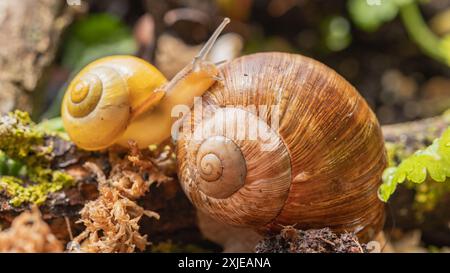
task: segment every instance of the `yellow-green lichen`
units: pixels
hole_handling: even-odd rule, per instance
[[[24,203],[33,203],[39,205],[46,201],[48,194],[59,191],[68,186],[73,185],[73,177],[61,171],[54,171],[48,172],[48,169],[43,172],[48,174],[41,177],[39,177],[39,182],[34,182],[26,186],[22,179],[11,176],[6,176],[0,177],[0,189],[4,190],[8,195],[12,197],[10,200],[10,204],[14,206],[18,206]],[[48,175],[48,178],[45,177]]]
[[[50,193],[54,193],[74,184],[74,180],[72,176],[60,170],[54,170],[50,168],[52,156],[53,147],[44,140],[50,135],[34,124],[26,112],[16,111],[0,118],[0,154],[3,161],[8,163],[14,162],[25,169],[25,171],[17,172],[11,172],[10,169],[4,168],[2,173],[0,173],[0,190],[6,193],[10,198],[10,204],[17,206],[26,203],[42,204]]]
[[[45,134],[43,131],[34,129],[35,124],[31,120],[29,116],[26,112],[16,111],[0,118],[0,149],[10,158],[21,161],[27,165],[41,164],[42,161],[49,162],[48,156],[51,152],[53,148],[43,146]]]

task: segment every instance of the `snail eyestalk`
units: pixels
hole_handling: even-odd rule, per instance
[[[222,31],[230,21],[230,18],[225,18],[200,51],[194,58],[192,62],[182,69],[168,84],[163,87],[166,95],[164,100],[161,103],[162,108],[171,110],[175,105],[182,105],[193,106],[194,97],[202,96],[213,84],[217,82],[219,71],[216,64],[206,61],[207,56]]]
[[[200,61],[205,61],[206,58],[209,53],[220,35],[225,27],[227,26],[230,21],[230,19],[229,18],[225,18],[210,38],[205,44],[204,46],[194,58],[193,63],[193,70],[196,71],[199,69],[198,65]]]

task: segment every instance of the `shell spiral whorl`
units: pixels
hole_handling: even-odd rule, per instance
[[[231,195],[244,185],[244,180],[246,176],[246,167],[245,160],[239,148],[232,140],[222,136],[214,136],[207,139],[199,146],[197,154],[197,169],[200,176],[200,182],[199,187],[206,195],[216,198],[225,198]]]
[[[112,69],[105,67],[101,68],[97,68],[90,73],[86,73],[72,84],[69,88],[69,97],[67,101],[67,105],[69,113],[74,117],[80,118],[86,116],[92,112],[97,106],[98,102],[99,102],[103,92],[104,86],[103,82],[110,79],[102,79],[102,74],[111,74],[113,78],[121,76]]]
[[[223,172],[223,167],[221,159],[215,154],[213,153],[209,153],[207,154],[202,156],[201,158],[197,159],[197,167],[199,170],[200,176],[206,181],[210,182],[214,182],[216,181],[222,176]]]
[[[268,127],[266,122],[250,111],[238,108],[210,108],[202,114],[204,115],[200,127],[193,124],[199,125],[195,113],[186,118],[183,128],[190,128],[192,124],[195,128],[192,134],[186,133],[179,139],[178,152],[181,173],[180,174],[182,185],[194,204],[225,222],[237,225],[254,226],[267,224],[267,218],[275,218],[283,206],[290,186],[290,178],[289,158],[286,148],[277,134]],[[268,132],[268,136],[264,141],[260,139],[248,141],[251,136],[251,129],[249,125],[254,125]],[[268,142],[271,146],[270,151],[264,151],[264,145]],[[268,193],[272,202],[267,203]]]
[[[106,147],[110,145],[121,135],[126,128],[130,115],[130,104],[128,88],[125,81],[119,72],[113,68],[105,66],[98,66],[88,70],[88,72],[79,74],[69,86],[63,101],[62,108],[62,116],[65,128],[74,142],[79,146],[85,149],[96,149],[100,147]]]

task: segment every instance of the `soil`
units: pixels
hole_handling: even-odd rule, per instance
[[[352,233],[345,233],[338,235],[332,232],[329,228],[319,229],[313,229],[304,231],[295,229],[296,228],[290,226],[283,229],[280,234],[263,239],[256,247],[256,252],[259,253],[365,253],[370,252],[365,244],[360,244],[356,235]]]

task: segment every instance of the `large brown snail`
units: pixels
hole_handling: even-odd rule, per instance
[[[186,104],[192,108],[194,96],[203,96],[198,106],[203,108],[200,115],[194,109],[183,120],[177,143],[178,172],[182,188],[195,206],[224,223],[256,229],[261,232],[277,231],[287,224],[302,229],[329,227],[338,232],[356,232],[365,241],[381,230],[384,220],[384,208],[376,193],[386,161],[383,139],[377,119],[365,101],[351,84],[331,69],[316,61],[299,55],[273,52],[244,56],[218,67],[204,63],[194,70],[192,64],[167,84],[157,88],[166,81],[153,67],[141,74],[115,59],[104,59],[107,68],[97,68],[97,61],[83,70],[70,86],[62,110],[65,126],[73,140],[85,149],[100,149],[116,143],[122,144],[129,138],[136,139],[141,147],[158,142],[170,135],[170,108],[177,104]],[[107,90],[112,84],[138,86],[139,81],[154,81],[155,84],[143,84],[142,88],[154,89],[142,102],[124,106],[102,102],[111,97],[124,104],[126,99],[112,95],[98,97],[95,84],[89,88],[103,112],[100,120],[92,121],[94,115],[84,113],[94,105],[89,103],[80,110],[71,110],[85,95],[85,85],[77,86],[79,81],[96,83],[97,79],[88,71],[111,73],[110,77],[98,77]],[[110,111],[129,112],[123,120]],[[139,125],[118,125],[117,122],[138,122]],[[114,135],[113,140],[102,143],[109,135]],[[126,133],[117,134],[116,126]],[[120,71],[125,71],[128,78],[121,75]],[[103,125],[107,130],[100,132]],[[110,67],[120,72],[112,72]]]
[[[381,228],[384,220],[384,208],[377,195],[381,174],[386,164],[383,138],[377,119],[364,100],[348,82],[331,69],[318,62],[303,56],[283,53],[260,53],[239,58],[221,67],[220,72],[224,80],[213,85],[202,97],[204,111],[201,118],[196,118],[194,113],[184,121],[184,128],[194,128],[192,134],[186,129],[180,136],[178,147],[179,177],[185,192],[196,206],[218,220],[229,224],[255,228],[262,232],[279,230],[285,225],[294,225],[301,229],[329,227],[339,232],[355,231],[364,239],[372,238]],[[247,137],[255,125],[267,133],[265,139]],[[263,105],[278,105],[278,111],[260,111]],[[275,118],[280,122],[277,128],[269,126]],[[194,130],[203,130],[199,134]],[[269,149],[263,145],[270,145]]]

